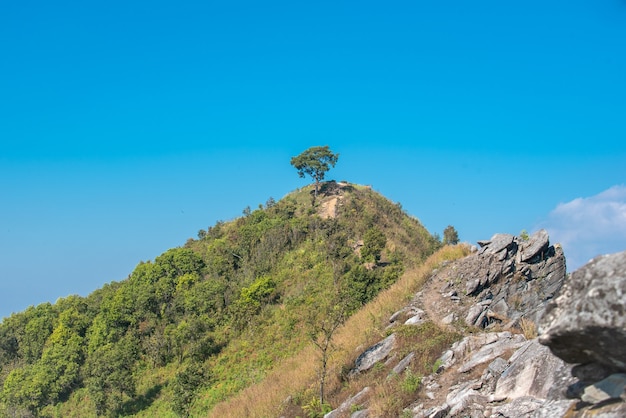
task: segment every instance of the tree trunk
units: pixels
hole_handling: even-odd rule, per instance
[[[324,393],[325,389],[325,382],[327,363],[327,354],[328,344],[326,344],[323,350],[322,355],[322,368],[320,374],[320,405],[323,407],[325,399]]]

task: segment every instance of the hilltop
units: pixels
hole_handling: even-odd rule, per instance
[[[151,261],[139,263],[126,280],[107,284],[86,297],[72,296],[33,307],[5,319],[0,326],[0,382],[2,386],[0,409],[5,416],[163,416],[201,416],[250,385],[260,382],[278,363],[310,348],[316,329],[335,309],[341,309],[341,323],[402,277],[403,273],[417,267],[442,245],[413,217],[369,187],[331,181],[321,184],[318,200],[312,206],[312,187],[301,188],[278,201],[271,200],[229,222],[218,222],[181,247],[170,249]]]

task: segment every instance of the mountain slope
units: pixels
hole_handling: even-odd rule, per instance
[[[220,222],[179,248],[170,249],[150,262],[141,262],[125,281],[108,283],[85,298],[72,296],[13,315],[0,324],[0,381],[2,385],[0,412],[6,416],[168,416],[205,415],[216,405],[262,379],[279,362],[311,346],[311,333],[339,306],[346,318],[400,278],[403,271],[413,269],[441,245],[417,220],[405,214],[400,207],[366,187],[330,182],[324,184],[316,207],[311,206],[310,186],[295,192],[275,203],[271,198],[266,205],[230,222]]]

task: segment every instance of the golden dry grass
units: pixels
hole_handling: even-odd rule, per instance
[[[537,327],[535,323],[531,320],[524,317],[520,321],[519,325],[523,334],[528,340],[536,338],[538,334],[537,331]]]
[[[333,393],[337,393],[341,387],[339,377],[342,366],[350,364],[362,349],[383,337],[389,316],[405,306],[415,292],[420,289],[435,268],[445,261],[457,259],[465,256],[470,252],[466,245],[445,246],[427,259],[421,266],[408,270],[393,286],[382,292],[378,296],[350,318],[335,336],[334,343],[338,348],[330,360],[328,367],[328,381],[327,385],[330,401],[334,403]],[[316,394],[318,363],[318,352],[310,346],[282,362],[261,382],[247,388],[231,398],[217,405],[210,413],[210,417],[271,417],[278,416],[288,398],[307,392]]]

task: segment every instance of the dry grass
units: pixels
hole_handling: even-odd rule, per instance
[[[467,245],[445,246],[427,259],[423,265],[409,270],[391,287],[379,295],[350,318],[335,336],[334,341],[338,349],[330,360],[327,386],[330,401],[335,406],[337,394],[341,391],[340,373],[343,366],[351,364],[363,348],[375,342],[385,335],[385,329],[389,316],[405,306],[415,292],[421,288],[433,270],[447,260],[453,260],[466,256],[469,252]],[[307,393],[316,393],[318,362],[318,352],[311,346],[282,362],[261,382],[245,389],[235,396],[217,405],[208,416],[217,417],[268,417],[279,416],[288,399]]]
[[[528,340],[536,338],[538,334],[537,331],[537,327],[535,323],[531,320],[524,317],[520,321],[519,325],[523,334]]]

